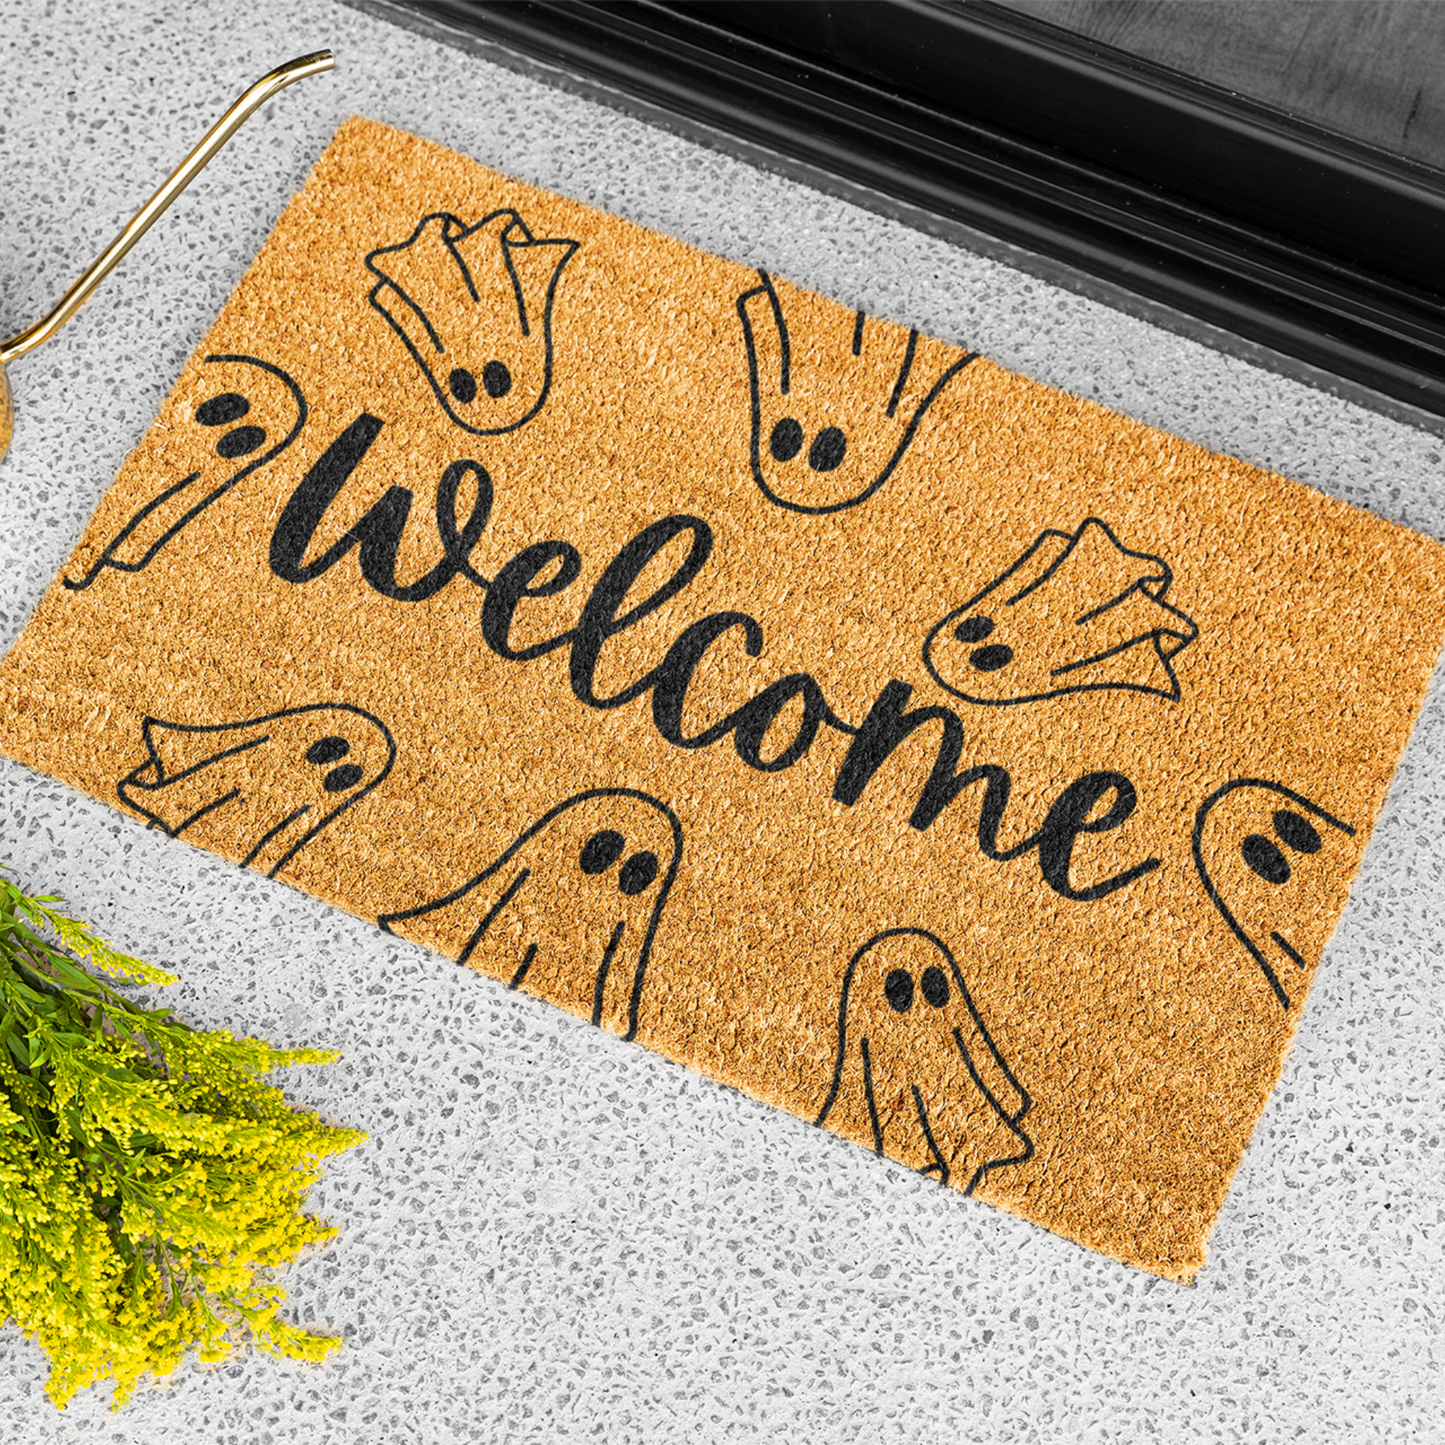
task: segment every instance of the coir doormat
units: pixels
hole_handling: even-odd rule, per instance
[[[344,126],[223,311],[0,671],[4,749],[159,829],[290,883],[937,1179],[1140,1267],[1188,1280],[1286,1051],[1445,634],[1445,551],[1424,537],[998,368],[973,349],[928,338],[502,176],[410,135],[358,120]]]

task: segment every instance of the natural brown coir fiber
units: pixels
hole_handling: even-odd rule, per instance
[[[505,177],[408,134],[354,120],[341,129],[188,366],[0,671],[4,751],[148,823],[292,884],[958,1188],[1144,1269],[1188,1281],[1286,1051],[1445,636],[1445,551],[1425,537],[998,368],[969,348],[928,338]]]

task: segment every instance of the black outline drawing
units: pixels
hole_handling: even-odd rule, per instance
[[[291,429],[280,442],[233,473],[190,507],[149,546],[138,562],[116,561],[114,553],[154,514],[196,482],[202,474],[196,470],[166,489],[142,506],[104,548],[99,558],[80,580],[62,577],[63,586],[72,591],[87,590],[106,567],[131,574],[144,570],[164,546],[206,509],[247,477],[269,463],[293,443],[306,423],[308,410],[304,396],[296,382],[281,368],[258,358],[240,354],[213,354],[205,357],[205,363],[241,363],[258,367],[280,379],[290,391],[297,410],[297,418]]]
[[[1028,1162],[1035,1154],[1033,1141],[1020,1126],[1033,1104],[994,1041],[966,985],[951,950],[936,935],[920,927],[895,927],[874,935],[855,952],[845,972],[840,993],[837,1052],[830,1090],[814,1124],[822,1128],[838,1096],[848,1053],[847,1018],[851,984],[859,963],[874,947],[891,938],[908,935],[921,937],[933,945],[947,962],[953,983],[997,1067],[1022,1101],[1017,1110],[1007,1110],[985,1082],[957,1026],[952,1029],[953,1038],[973,1082],[1000,1121],[1024,1145],[1022,1153],[986,1162],[976,1169],[963,1193],[971,1195],[990,1170]],[[868,1036],[859,1038],[859,1053],[863,1070],[865,1096],[874,1140],[874,1152],[883,1158],[883,1137],[875,1099]],[[940,1183],[947,1184],[951,1173],[934,1140],[923,1095],[914,1081],[911,1086],[921,1131],[935,1162],[918,1172],[938,1174]]]
[[[342,702],[323,702],[286,709],[240,721],[206,725],[175,723],[149,716],[143,717],[141,733],[149,757],[118,782],[115,789],[123,804],[147,819],[148,828],[158,828],[173,837],[180,837],[188,827],[237,796],[236,790],[217,798],[172,828],[160,816],[127,790],[153,794],[220,761],[271,741],[268,733],[232,747],[226,747],[168,777],[153,735],[154,729],[193,734],[217,734],[258,727],[281,719],[314,712],[345,711],[364,719],[379,731],[388,748],[387,761],[371,781],[316,822],[265,874],[274,879],[296,854],[343,812],[371,792],[390,773],[398,751],[388,727],[374,715],[357,706]],[[248,867],[272,839],[311,809],[307,803],[269,830],[241,862]],[[155,779],[145,782],[141,775],[153,768]]]
[[[1173,570],[1158,556],[1124,547],[1107,523],[1091,515],[1072,533],[1053,528],[1045,529],[1017,560],[961,606],[948,613],[926,636],[922,657],[932,679],[952,695],[983,706],[1012,706],[1075,693],[1113,689],[1135,691],[1178,702],[1181,690],[1172,660],[1200,635],[1194,621],[1163,598],[1173,582]],[[1136,579],[1125,591],[1083,611],[1074,621],[1081,627],[1139,593],[1181,623],[1182,632],[1161,624],[1102,651],[1051,670],[1050,676],[1058,676],[1096,665],[1142,644],[1151,643],[1171,685],[1168,689],[1120,680],[1087,682],[1007,698],[978,696],[961,690],[944,678],[933,662],[934,644],[939,635],[975,608],[1029,563],[1036,553],[1053,539],[1064,539],[1067,545],[1042,573],[998,605],[1013,606],[1047,583],[1065,564],[1089,526],[1098,526],[1121,554],[1151,565],[1153,574]]]
[[[383,914],[378,919],[379,926],[388,933],[394,932],[392,925],[451,905],[501,871],[525,844],[566,811],[595,797],[632,798],[650,806],[666,819],[672,834],[673,853],[655,900],[637,961],[628,1000],[627,1029],[622,1037],[628,1041],[636,1036],[644,977],[661,915],[680,865],[683,845],[682,827],[674,811],[652,795],[629,787],[593,788],[562,801],[522,832],[494,862],[461,886],[442,897],[416,907]],[[470,936],[455,962],[465,965],[489,929],[527,879],[531,870],[522,868]],[[601,1026],[606,983],[622,939],[626,920],[619,920],[606,946],[594,985],[592,1024]],[[507,986],[512,989],[520,987],[532,965],[537,945],[533,942]]]
[[[395,331],[426,378],[447,416],[464,431],[477,436],[501,435],[523,426],[542,409],[550,392],[553,367],[552,309],[560,274],[582,243],[566,238],[535,238],[516,210],[506,206],[494,210],[470,227],[449,212],[432,212],[422,218],[406,241],[376,248],[365,256],[366,267],[380,279],[367,296],[372,306]],[[544,360],[542,385],[533,405],[519,418],[499,427],[477,427],[453,411],[452,398],[403,324],[385,303],[385,292],[395,292],[441,358],[446,355],[446,346],[420,304],[380,268],[376,258],[404,251],[417,243],[426,227],[434,221],[441,223],[441,237],[473,302],[482,300],[470,269],[457,248],[458,243],[502,217],[512,218],[497,232],[497,240],[511,284],[522,336],[532,337],[535,316],[529,320],[528,301],[511,252],[522,247],[563,247],[549,279],[542,307],[541,332]]]
[[[830,514],[864,503],[887,481],[905,454],[925,413],[956,374],[978,357],[976,352],[965,352],[943,372],[909,418],[900,441],[879,474],[857,495],[839,502],[814,506],[788,500],[773,491],[764,476],[760,452],[761,394],[757,348],[747,308],[749,302],[758,296],[767,295],[778,336],[780,351],[778,395],[789,395],[791,384],[791,345],[789,331],[779,298],[768,273],[759,269],[760,285],[740,294],[735,304],[743,329],[749,369],[750,393],[750,462],[755,482],[771,503],[809,516]],[[919,332],[910,330],[903,360],[886,407],[886,416],[893,419],[913,365]],[[852,355],[861,356],[864,333],[865,312],[858,311],[854,325]],[[837,428],[825,428],[814,441],[815,448],[820,437]],[[801,453],[802,441],[794,455]]]
[[[1192,843],[1193,857],[1196,869],[1208,897],[1236,937],[1246,948],[1263,974],[1282,1008],[1289,1010],[1291,1000],[1278,975],[1261,950],[1249,936],[1220,896],[1203,858],[1203,832],[1205,821],[1215,805],[1231,792],[1246,787],[1265,789],[1293,802],[1348,836],[1355,837],[1356,829],[1297,792],[1283,785],[1258,778],[1241,778],[1227,783],[1208,796],[1196,812]],[[1271,933],[1271,938],[1294,964],[1302,969],[1310,967],[1309,962],[1277,931]]]

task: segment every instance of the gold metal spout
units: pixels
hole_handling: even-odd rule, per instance
[[[41,345],[60,329],[175,199],[259,107],[290,84],[309,76],[331,70],[335,62],[331,52],[325,50],[289,61],[261,78],[236,99],[199,143],[64,296],[49,316],[0,345],[0,458],[7,449],[13,425],[11,393],[4,365]]]

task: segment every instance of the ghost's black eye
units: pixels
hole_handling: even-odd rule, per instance
[[[323,765],[338,761],[350,752],[350,743],[344,738],[332,735],[324,737],[310,745],[305,755],[307,761],[315,765]]]
[[[247,398],[237,393],[227,392],[216,396],[199,405],[194,414],[196,421],[206,427],[225,425],[238,420],[249,412],[251,404]]]
[[[769,450],[775,461],[786,462],[796,457],[801,449],[804,437],[803,428],[795,418],[785,417],[774,426],[769,441]]]
[[[650,851],[641,851],[630,858],[623,866],[619,875],[618,884],[619,888],[625,895],[632,896],[639,894],[649,887],[657,875],[659,864],[656,855]]]
[[[1006,644],[993,644],[974,650],[969,657],[970,664],[979,672],[990,672],[998,670],[1006,666],[1013,660],[1014,650]]]
[[[1273,815],[1274,828],[1281,839],[1291,848],[1301,853],[1313,854],[1321,850],[1322,842],[1319,832],[1305,817],[1288,810],[1278,810]]]
[[[323,786],[327,792],[336,793],[347,790],[360,781],[363,775],[363,769],[355,763],[347,763],[330,771],[323,780]]]
[[[448,388],[455,399],[464,404],[468,404],[476,398],[477,386],[475,378],[471,372],[464,368],[455,368],[450,373],[448,380]]]
[[[597,875],[611,867],[621,855],[625,845],[624,836],[619,832],[610,829],[600,831],[589,838],[582,850],[579,861],[582,871],[589,875]]]
[[[808,459],[809,465],[814,471],[823,472],[831,471],[840,465],[845,457],[847,444],[845,435],[839,428],[829,427],[819,432],[810,449]]]
[[[254,452],[265,443],[266,433],[261,427],[252,425],[239,427],[222,436],[215,446],[216,454],[227,459],[234,459]]]
[[[964,620],[955,628],[954,635],[960,643],[972,643],[982,641],[994,631],[995,625],[993,619],[985,616],[976,616]]]
[[[885,978],[884,989],[885,997],[890,1007],[897,1013],[904,1013],[912,1006],[914,992],[914,983],[911,975],[906,969],[893,969]]]
[[[1288,881],[1291,875],[1291,868],[1285,856],[1273,842],[1259,834],[1249,834],[1240,845],[1241,858],[1258,877],[1272,884],[1280,885]]]
[[[926,1002],[934,1008],[940,1008],[947,1002],[949,995],[949,986],[945,975],[941,969],[935,966],[930,966],[923,973],[920,980],[920,988]]]
[[[506,365],[497,359],[487,363],[483,369],[483,387],[491,399],[499,399],[509,393],[512,388],[513,382],[510,372]]]

